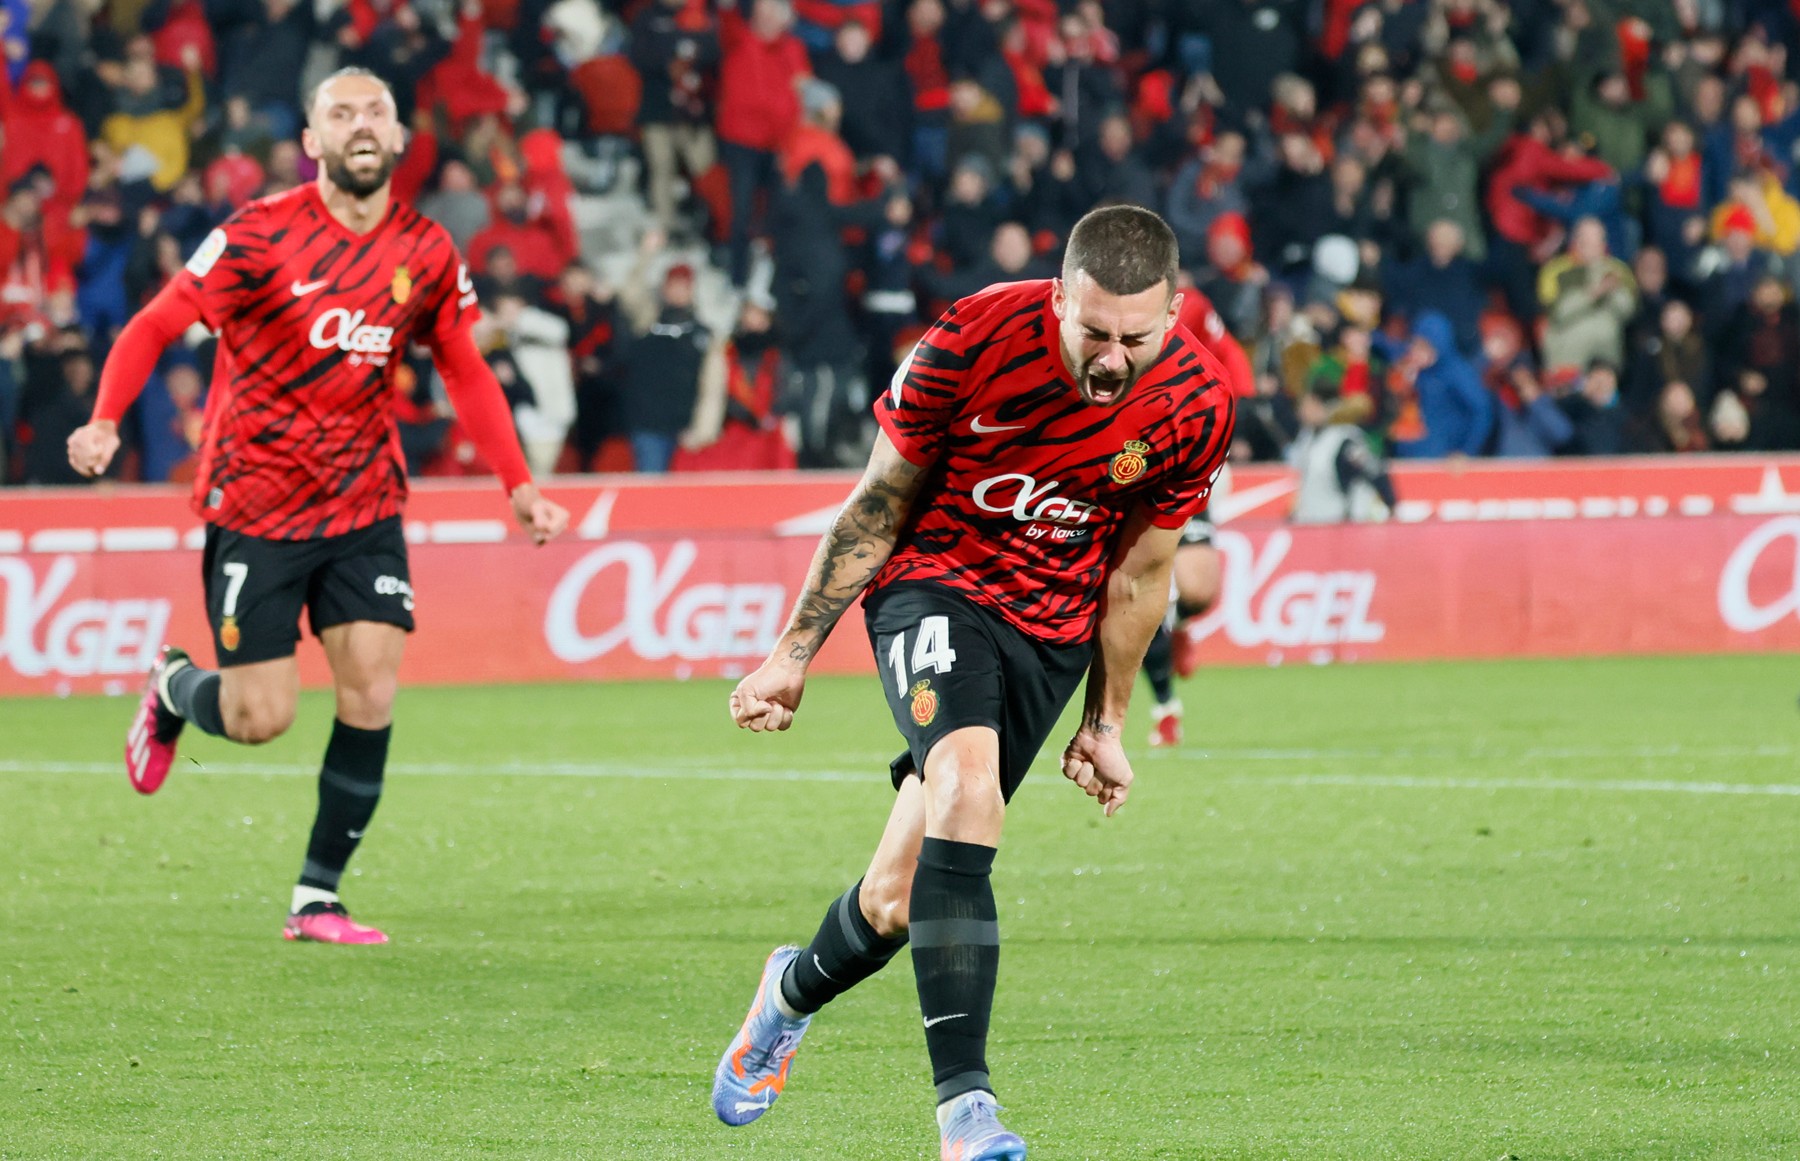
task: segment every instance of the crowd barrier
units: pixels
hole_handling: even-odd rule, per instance
[[[1392,521],[1374,526],[1290,527],[1281,522],[1294,484],[1282,468],[1242,468],[1217,510],[1225,572],[1223,600],[1197,627],[1208,662],[1244,664],[1374,659],[1757,651],[1800,649],[1800,457],[1714,457],[1402,466],[1395,471],[1401,502]],[[855,480],[851,474],[559,479],[545,488],[574,514],[567,539],[535,549],[510,527],[505,501],[492,483],[421,483],[406,515],[420,630],[409,644],[403,679],[414,684],[736,675],[760,660],[780,630],[820,533]],[[200,584],[201,529],[180,489],[124,486],[102,490],[0,491],[0,695],[131,689],[165,639],[210,657]],[[822,672],[873,671],[858,613],[853,610],[818,662]],[[303,678],[316,685],[327,677],[318,649],[302,648]]]

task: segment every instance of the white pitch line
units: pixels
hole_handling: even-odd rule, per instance
[[[1752,746],[1688,746],[1674,744],[1655,746],[1597,747],[1549,747],[1512,750],[1500,748],[1405,747],[1331,748],[1185,748],[1152,756],[1229,761],[1321,761],[1355,759],[1428,759],[1436,761],[1626,759],[1713,759],[1780,758],[1800,756],[1800,749],[1783,743]]]
[[[1533,790],[1623,793],[1669,793],[1703,795],[1800,797],[1800,785],[1646,780],[1502,779],[1421,777],[1343,774],[1261,778],[1235,777],[1224,780],[1235,786],[1247,787],[1270,786],[1295,787],[1320,786],[1379,789],[1502,790]]]
[[[1605,780],[1423,777],[1349,774],[1325,774],[1284,777],[1229,777],[1210,781],[1243,788],[1328,786],[1355,789],[1500,790],[1620,793],[1669,793],[1694,795],[1800,797],[1800,785],[1648,780]],[[614,779],[645,778],[679,781],[745,781],[819,783],[860,783],[886,777],[878,764],[863,770],[742,768],[719,766],[665,766],[565,763],[487,765],[442,763],[394,763],[387,768],[391,774],[425,777],[555,777]],[[118,775],[122,770],[117,763],[0,760],[0,774],[57,774]],[[317,775],[316,765],[272,763],[220,763],[203,766],[187,765],[185,773],[309,777]]]

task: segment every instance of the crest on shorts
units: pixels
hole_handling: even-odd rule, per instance
[[[223,649],[229,652],[237,649],[241,640],[241,635],[239,627],[234,616],[225,616],[219,630],[219,641]]]
[[[916,725],[922,727],[930,725],[935,718],[939,703],[937,693],[932,689],[928,680],[921,680],[911,688],[911,716]]]
[[[1124,449],[1113,457],[1110,467],[1111,478],[1115,483],[1122,484],[1132,483],[1143,474],[1147,466],[1147,454],[1151,449],[1148,443],[1138,440],[1127,440],[1124,445]]]
[[[398,305],[404,305],[410,298],[413,288],[413,280],[407,267],[401,266],[396,269],[391,286],[393,300]]]

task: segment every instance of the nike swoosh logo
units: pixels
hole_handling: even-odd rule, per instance
[[[346,833],[347,837],[353,839],[360,839],[367,832],[360,830],[347,830]]]
[[[838,982],[824,969],[821,961],[816,952],[813,956],[816,969],[827,979],[833,982]]]
[[[295,297],[304,297],[322,289],[329,284],[330,280],[326,279],[310,283],[302,283],[296,279],[289,288]]]
[[[928,1018],[924,1019],[924,1026],[928,1029],[940,1023],[959,1018],[967,1017],[968,1013],[959,1013],[932,1018]]]
[[[983,424],[979,414],[971,421],[971,431],[978,434],[982,434],[1020,430],[1024,429],[1028,425],[1000,425],[988,426]]]
[[[767,1110],[772,1102],[772,1098],[766,1098],[760,1102],[737,1101],[733,1110],[738,1113],[754,1110]]]

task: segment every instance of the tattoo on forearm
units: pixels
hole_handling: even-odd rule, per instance
[[[1118,733],[1117,727],[1105,721],[1097,713],[1089,713],[1084,720],[1084,727],[1093,733],[1103,736],[1112,736]]]
[[[896,456],[897,463],[881,474],[866,478],[842,509],[821,544],[791,618],[788,632],[797,638],[789,648],[788,658],[802,662],[812,659],[835,624],[866,587],[893,550],[922,470]]]

